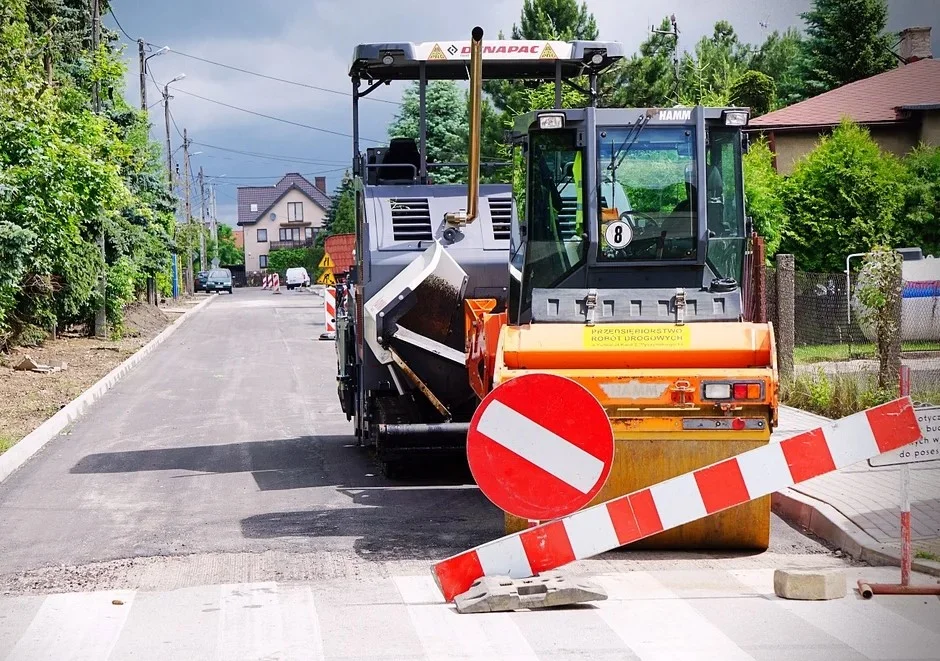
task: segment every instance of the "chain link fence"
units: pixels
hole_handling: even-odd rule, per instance
[[[785,328],[787,320],[780,318],[780,309],[793,309],[792,374],[782,374],[782,390],[784,403],[832,417],[842,417],[898,396],[898,369],[896,361],[882,365],[880,349],[887,354],[893,338],[878,337],[878,330],[866,308],[859,300],[859,287],[854,276],[851,281],[845,274],[793,272],[793,283],[779,283],[779,278],[787,272],[773,268],[767,268],[767,313],[775,328]],[[901,291],[897,330],[900,337],[900,362],[911,369],[911,396],[916,401],[940,404],[940,283],[928,283],[937,291],[927,291],[923,283],[905,282]],[[792,291],[792,306],[780,304],[778,291]],[[781,343],[778,336],[778,348],[782,353],[792,350]],[[780,364],[786,364],[785,354]]]

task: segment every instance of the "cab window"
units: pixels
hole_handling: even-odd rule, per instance
[[[697,256],[697,194],[698,187],[695,148],[695,130],[691,127],[646,127],[638,133],[629,127],[601,129],[598,133],[598,201],[599,243],[598,262],[624,262],[662,260],[695,260]]]
[[[526,294],[523,308],[529,308],[532,288],[549,288],[555,286],[585,260],[583,234],[583,167],[581,150],[576,147],[575,134],[570,130],[532,132],[530,139],[528,161],[529,194],[526,203],[526,232],[525,263],[523,289]]]

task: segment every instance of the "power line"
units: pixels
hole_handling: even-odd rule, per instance
[[[128,39],[134,43],[138,40],[132,37],[131,37],[123,27],[117,17],[113,9],[113,7],[109,7],[109,11],[113,19],[120,30],[124,35]]]
[[[303,128],[347,138],[352,138],[352,135],[315,126],[292,121],[239,107],[177,88],[173,88],[175,91],[215,104],[256,116]],[[381,144],[382,141],[370,139],[360,136],[360,140]]]
[[[171,48],[168,52],[199,61],[261,78],[324,92],[351,97],[352,93],[317,86],[309,84],[291,80],[268,75],[227,64],[211,60],[182,52]],[[393,105],[402,106],[401,102],[367,96],[362,98],[373,101]]]
[[[345,162],[337,161],[329,161],[282,155],[278,155],[234,149],[195,141],[192,143],[203,147],[236,154],[269,160],[316,165],[341,165]]]
[[[213,185],[238,185],[240,181],[257,180],[280,180],[285,176],[283,172],[268,176],[235,176],[231,177],[227,176],[223,178],[208,176],[206,177],[213,179]],[[328,174],[347,170],[349,168],[343,167],[334,168],[305,173],[297,173],[301,176],[306,177]]]
[[[180,138],[184,138],[183,134],[178,126],[178,125],[172,112],[170,109],[169,114],[173,125]]]

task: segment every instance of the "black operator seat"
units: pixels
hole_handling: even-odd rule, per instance
[[[393,138],[390,142],[383,161],[383,167],[379,168],[379,179],[384,183],[413,183],[420,171],[420,154],[415,140],[411,138]]]

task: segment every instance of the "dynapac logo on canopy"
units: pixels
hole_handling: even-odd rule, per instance
[[[482,48],[483,58],[490,59],[520,60],[543,59],[570,59],[572,48],[570,43],[556,41],[543,41],[505,40],[484,42]],[[430,42],[417,45],[417,59],[430,61],[437,60],[466,60],[470,59],[471,47],[469,41],[458,41],[454,42]]]
[[[691,109],[672,109],[668,110],[660,110],[658,114],[658,121],[688,121],[691,117]]]

